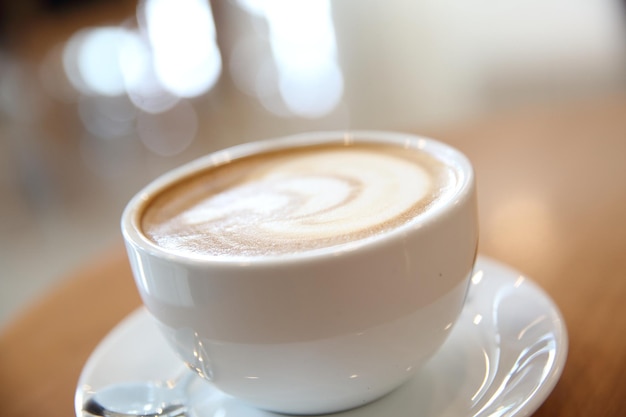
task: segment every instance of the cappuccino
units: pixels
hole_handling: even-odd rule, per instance
[[[396,228],[421,215],[446,197],[455,186],[457,179],[454,169],[432,155],[418,149],[386,144],[364,142],[347,144],[343,143],[314,145],[269,151],[239,158],[207,168],[167,187],[147,202],[141,218],[141,230],[151,241],[165,250],[193,257],[245,257],[276,256],[333,247],[375,236]]]
[[[328,414],[365,404],[383,396],[409,379],[445,341],[465,302],[477,248],[478,234],[475,179],[470,161],[454,148],[431,139],[394,132],[351,131],[347,132],[313,132],[237,146],[194,160],[154,180],[133,197],[122,214],[122,229],[135,282],[144,304],[173,350],[187,366],[210,383],[205,399],[213,398],[213,387],[256,407],[285,414]]]

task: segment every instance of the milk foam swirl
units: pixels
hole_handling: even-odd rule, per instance
[[[147,208],[143,221],[144,232],[158,245],[169,250],[199,255],[244,257],[298,252],[340,244],[366,237],[402,223],[415,214],[415,210],[431,202],[441,187],[434,183],[437,177],[432,170],[433,161],[423,164],[396,152],[380,152],[380,149],[362,146],[346,147],[337,146],[298,152],[273,154],[260,158],[243,159],[227,165],[223,173],[220,168],[203,174],[182,186],[175,187],[158,198]],[[205,194],[201,191],[204,187],[210,190]]]

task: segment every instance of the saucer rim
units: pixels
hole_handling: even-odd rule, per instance
[[[545,301],[549,303],[551,308],[551,312],[557,320],[553,320],[553,332],[558,340],[554,361],[542,384],[528,397],[528,401],[515,413],[511,415],[516,417],[529,416],[536,412],[540,406],[544,403],[553,390],[560,379],[567,361],[569,350],[569,336],[566,323],[563,315],[560,309],[552,297],[537,283],[525,274],[503,262],[487,256],[478,254],[476,264],[487,265],[491,268],[497,269],[501,272],[505,272],[509,275],[524,279],[524,284],[532,289],[533,292],[543,297]],[[504,286],[509,278],[499,277],[502,281],[500,284]]]
[[[552,332],[558,341],[553,362],[537,389],[529,393],[525,403],[511,416],[527,416],[532,414],[542,405],[553,390],[560,379],[567,360],[569,348],[569,338],[566,324],[562,313],[550,295],[539,285],[527,276],[511,266],[487,256],[479,254],[476,259],[476,269],[491,269],[501,287],[512,283],[515,279],[524,278],[524,285],[529,287],[531,292],[536,293],[546,301],[555,320],[552,320]],[[148,322],[149,316],[144,306],[140,306],[129,313],[113,327],[109,331],[98,343],[89,356],[82,369],[78,379],[74,397],[76,417],[87,417],[81,409],[85,399],[85,387],[89,379],[97,370],[105,352],[118,343],[125,330],[138,325],[143,327]],[[475,415],[469,413],[467,417]]]

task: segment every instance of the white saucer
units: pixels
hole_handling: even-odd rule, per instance
[[[467,302],[461,317],[442,348],[411,381],[385,397],[366,406],[344,412],[339,415],[356,417],[445,416],[528,416],[538,408],[552,390],[561,374],[567,355],[567,333],[562,316],[548,295],[529,279],[506,266],[484,257],[478,257]],[[100,343],[87,362],[80,377],[75,397],[75,409],[78,417],[87,417],[81,410],[84,399],[98,389],[115,382],[173,378],[184,372],[180,362],[169,349],[143,309],[139,309],[124,320]],[[198,378],[189,389],[190,416],[203,417],[258,417],[276,415],[240,404],[236,399],[222,394]]]

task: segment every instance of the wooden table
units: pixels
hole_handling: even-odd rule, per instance
[[[428,132],[460,148],[474,161],[478,178],[482,230],[480,252],[505,262],[527,274],[551,295],[562,311],[569,329],[570,341],[569,356],[561,379],[536,416],[626,416],[626,97],[614,97],[592,102],[493,115],[488,120],[448,131]],[[75,385],[82,367],[92,350],[112,327],[139,304],[121,243],[67,278],[62,286],[37,303],[8,327],[0,337],[0,403],[2,416],[72,416]]]

